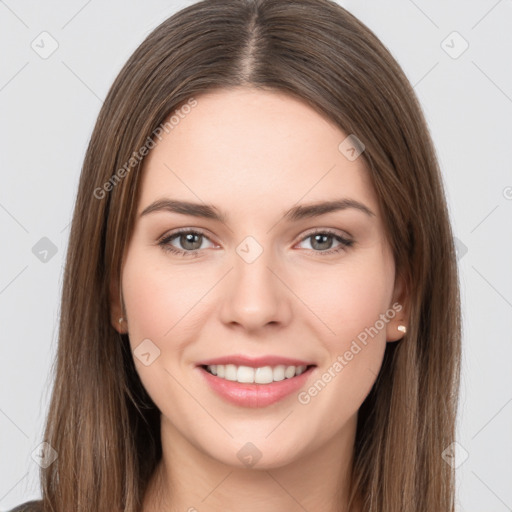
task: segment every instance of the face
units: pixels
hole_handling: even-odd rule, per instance
[[[242,467],[246,454],[257,456],[259,468],[283,466],[339,440],[355,426],[358,409],[369,392],[380,369],[386,343],[403,337],[396,327],[404,317],[398,304],[401,288],[395,285],[394,260],[384,233],[383,218],[362,156],[355,159],[345,132],[304,103],[285,94],[244,88],[212,92],[195,98],[197,102],[151,150],[145,160],[136,223],[123,261],[122,276],[123,313],[137,371],[145,388],[162,413],[162,425],[176,443],[186,444],[222,463]],[[114,292],[112,322],[117,327],[121,310]],[[330,207],[308,207],[333,202]]]

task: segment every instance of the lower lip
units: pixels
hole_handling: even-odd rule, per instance
[[[316,366],[309,367],[301,375],[279,381],[266,384],[241,383],[224,379],[213,375],[204,368],[199,366],[198,369],[212,389],[223,398],[229,402],[238,406],[253,408],[265,407],[273,404],[283,399],[303,387]]]

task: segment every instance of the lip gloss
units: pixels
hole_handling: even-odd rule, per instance
[[[290,378],[266,384],[245,383],[241,383],[224,379],[216,376],[208,372],[205,368],[199,366],[197,367],[202,377],[212,390],[225,400],[237,406],[252,408],[265,407],[275,403],[283,399],[291,394],[300,390],[305,384],[315,367],[312,366],[308,368],[300,375]]]

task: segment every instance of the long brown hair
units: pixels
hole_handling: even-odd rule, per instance
[[[454,508],[454,470],[441,455],[454,440],[459,384],[461,326],[456,256],[438,161],[420,105],[401,68],[376,36],[351,14],[331,0],[209,0],[190,5],[163,22],[141,44],[121,70],[104,101],[85,156],[72,223],[64,277],[55,379],[44,438],[59,455],[55,462],[40,472],[45,512],[138,511],[151,476],[162,455],[159,412],[139,380],[126,335],[119,335],[110,322],[111,285],[119,279],[123,254],[131,235],[137,205],[143,159],[139,152],[174,111],[208,90],[244,86],[283,91],[303,100],[365,144],[363,156],[376,192],[398,271],[407,284],[408,332],[400,342],[387,344],[382,368],[359,412],[352,477],[352,499],[362,495],[364,512],[452,512]]]

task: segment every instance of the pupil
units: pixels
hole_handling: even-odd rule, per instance
[[[185,235],[184,234],[185,239],[185,243],[182,245],[186,248],[193,250],[197,248],[198,247],[190,247],[186,245],[189,243],[193,244],[194,242],[193,240],[194,238],[202,236],[203,235],[190,233]]]
[[[313,237],[314,238],[313,247],[318,244],[321,246],[315,248],[323,249],[327,249],[330,244],[327,243],[327,240],[331,238],[331,235],[323,234],[318,234]],[[198,247],[190,247],[186,244],[194,244],[194,238],[198,238],[203,235],[190,233],[185,235],[184,236],[185,240],[184,247],[194,250]],[[327,247],[324,246],[327,245]],[[196,242],[197,244],[197,239]]]
[[[332,235],[327,235],[319,234],[314,236],[314,242],[313,246],[318,242],[321,244],[319,245],[326,244],[326,240],[330,238],[331,236]],[[318,247],[316,248],[325,249],[330,248],[328,247]]]

